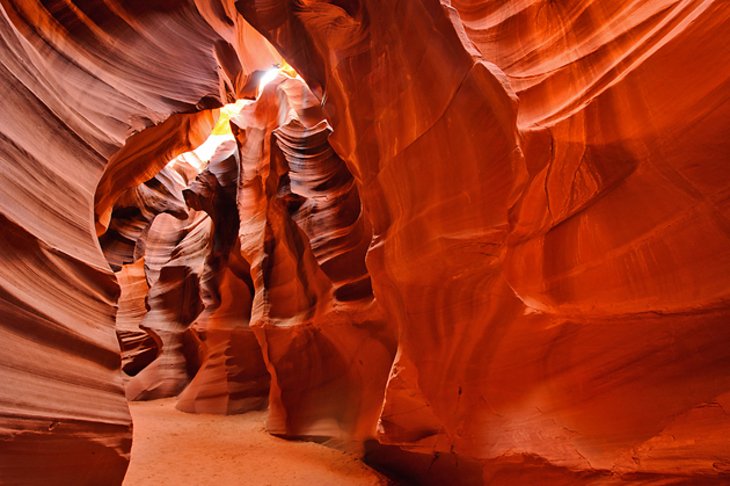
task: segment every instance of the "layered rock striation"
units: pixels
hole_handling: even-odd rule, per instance
[[[605,2],[391,2],[365,1],[340,3],[317,2],[299,10],[240,2],[239,9],[313,85],[322,90],[325,109],[334,129],[331,143],[349,164],[375,235],[366,259],[376,297],[399,330],[398,353],[390,375],[376,439],[388,449],[373,448],[372,457],[433,483],[458,475],[463,481],[506,482],[529,477],[569,481],[696,475],[707,479],[725,474],[723,458],[730,452],[719,438],[727,425],[724,408],[729,384],[723,325],[728,317],[727,251],[726,198],[728,179],[717,172],[730,152],[720,133],[727,128],[728,51],[716,43],[729,12],[718,3],[630,2],[609,5]]]
[[[261,36],[252,36],[234,25],[212,27],[192,1],[54,3],[10,0],[0,2],[0,84],[3,96],[0,124],[1,152],[0,213],[3,221],[0,320],[0,479],[10,484],[113,484],[121,482],[129,460],[131,425],[120,374],[120,357],[114,324],[119,287],[96,238],[105,229],[117,197],[157,174],[172,157],[203,141],[213,122],[213,114],[196,112],[226,102],[232,87],[226,70],[245,80],[255,69],[264,69],[278,60]],[[221,61],[212,46],[248,42],[266,47]],[[149,127],[160,127],[143,140],[139,134]],[[103,175],[126,167],[125,177]],[[103,216],[95,226],[94,211]]]
[[[0,213],[6,224],[0,282],[3,296],[0,407],[0,476],[12,482],[119,483],[128,461],[130,420],[124,400],[179,395],[178,408],[191,412],[238,413],[268,405],[270,433],[365,448],[367,460],[385,470],[425,484],[726,482],[729,469],[730,354],[726,326],[730,313],[728,194],[730,55],[723,36],[730,12],[722,1],[498,1],[491,0],[161,1],[48,4],[2,1],[0,66],[7,107],[0,115],[3,155]],[[175,157],[201,143],[213,128],[222,104],[248,97],[230,122],[233,137],[197,171]],[[257,93],[262,70],[283,62],[278,52],[301,76],[288,69]]]

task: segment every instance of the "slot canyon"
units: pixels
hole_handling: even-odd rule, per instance
[[[0,484],[5,485],[621,485],[730,484],[730,3],[726,0],[0,0]]]

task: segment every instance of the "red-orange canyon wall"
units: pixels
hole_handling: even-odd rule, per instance
[[[0,211],[4,225],[0,256],[0,482],[26,484],[113,484],[121,482],[129,459],[132,425],[125,400],[178,395],[178,408],[191,412],[237,413],[269,406],[268,430],[280,436],[328,441],[342,447],[365,446],[366,460],[397,475],[431,484],[578,484],[718,482],[730,480],[730,112],[730,9],[725,1],[491,0],[166,0],[87,2],[1,1]],[[254,97],[261,72],[286,59],[307,82],[282,74],[229,121],[234,138],[214,154],[200,173],[176,156],[199,145],[211,131],[225,102]]]

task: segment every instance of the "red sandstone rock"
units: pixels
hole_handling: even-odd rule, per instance
[[[122,371],[129,376],[134,376],[151,363],[157,356],[159,352],[159,346],[153,335],[139,327],[147,312],[145,302],[149,288],[145,274],[144,265],[145,260],[141,259],[132,264],[124,265],[120,271],[116,273],[121,292],[118,302],[118,309],[116,317],[116,330],[120,345],[122,361]]]
[[[388,327],[367,283],[362,240],[369,241],[368,228],[360,217],[359,200],[349,172],[327,143],[329,129],[314,97],[301,80],[281,79],[267,86],[258,102],[244,108],[232,123],[241,154],[241,178],[238,192],[241,252],[250,265],[255,290],[251,321],[264,353],[264,358],[272,376],[268,428],[271,433],[293,437],[313,437],[347,442],[372,436],[394,347],[393,329]]]
[[[729,385],[723,321],[728,317],[727,253],[730,247],[721,216],[728,178],[717,177],[719,164],[730,152],[720,133],[730,117],[718,94],[728,86],[728,51],[720,46],[722,20],[728,17],[718,3],[637,2],[514,3],[454,1],[466,18],[466,31],[448,2],[372,2],[313,3],[294,11],[283,2],[237,4],[245,17],[266,34],[310,84],[321,88],[334,133],[330,141],[352,171],[375,236],[366,260],[376,297],[399,327],[399,349],[386,392],[378,440],[405,451],[393,466],[424,476],[439,459],[452,477],[502,482],[508,477],[555,474],[555,480],[576,481],[589,474],[724,474],[709,450],[725,458],[730,450],[716,442],[699,410],[718,401]],[[691,442],[674,445],[668,432],[679,413],[685,435],[694,427]],[[419,463],[405,453],[429,456]],[[677,460],[677,446],[687,455]]]
[[[186,185],[183,177],[171,168],[165,167],[155,177],[127,191],[115,202],[111,217],[109,229],[98,239],[106,258],[113,270],[119,270],[122,265],[133,262],[144,254],[144,246],[147,232],[155,217],[159,214],[164,212],[182,219],[187,218],[188,212],[182,197],[182,190]]]
[[[635,480],[695,482],[728,479],[727,411],[730,388],[728,203],[729,52],[725,33],[730,13],[723,2],[575,0],[570,2],[469,0],[193,1],[112,2],[78,5],[3,0],[0,27],[4,109],[0,114],[3,156],[0,210],[5,227],[0,274],[3,302],[0,405],[0,477],[11,482],[118,483],[129,451],[129,416],[123,401],[113,321],[118,288],[94,238],[98,234],[108,258],[117,267],[144,254],[149,309],[141,325],[157,338],[152,352],[138,332],[121,330],[127,369],[137,371],[126,388],[130,397],[177,394],[197,366],[201,369],[178,403],[186,411],[238,412],[261,404],[263,374],[252,331],[271,377],[268,429],[277,435],[368,442],[369,459],[425,483],[566,484]],[[261,72],[279,59],[275,51],[252,26],[274,44],[308,83],[281,77],[232,120],[239,170],[208,171],[197,190],[199,211],[181,223],[174,195],[146,206],[138,190],[174,157],[198,144],[209,132],[221,103],[253,95]],[[119,323],[132,328],[140,317],[140,266],[123,268]],[[212,200],[230,183],[237,185],[238,241],[204,229],[233,212],[217,210]],[[122,208],[137,208],[142,218],[126,216]],[[190,184],[193,174],[177,171]]]
[[[118,346],[113,327],[119,288],[94,236],[94,194],[108,161],[114,158],[130,134],[166,120],[173,114],[194,112],[200,101],[223,102],[228,95],[212,44],[224,38],[202,18],[192,1],[54,3],[4,0],[0,3],[0,84],[3,94],[3,107],[0,111],[0,179],[0,210],[3,226],[0,284],[3,293],[0,318],[0,476],[3,482],[30,484],[119,484],[126,468],[131,439],[130,418],[123,394]],[[241,71],[247,73],[269,66],[273,57],[251,53]],[[135,166],[136,177],[113,190],[129,189],[154,175],[142,176],[145,166]],[[104,215],[114,204],[102,190],[101,198],[106,200]],[[184,124],[179,133],[191,138]],[[178,153],[187,147],[169,147]]]
[[[203,308],[200,298],[200,278],[208,251],[211,226],[210,218],[202,212],[193,211],[187,220],[181,221],[175,219],[158,217],[153,224],[147,244],[147,253],[154,253],[156,244],[160,246],[162,251],[170,256],[169,260],[160,267],[158,279],[151,284],[147,299],[148,312],[140,323],[140,328],[153,335],[158,346],[157,358],[127,382],[125,388],[127,398],[131,400],[144,400],[176,396],[189,382],[187,359],[184,350],[184,341],[187,330]],[[166,240],[163,245],[151,238],[158,235],[177,235],[174,243]]]
[[[208,212],[214,228],[200,281],[203,310],[191,328],[203,342],[202,362],[196,375],[179,397],[177,408],[187,412],[240,413],[265,407],[269,389],[269,378],[258,342],[249,327],[253,290],[249,265],[241,255],[238,231],[237,187],[240,169],[240,162],[236,142],[230,141],[222,144],[211,159],[207,167],[185,191],[185,200],[191,208]]]

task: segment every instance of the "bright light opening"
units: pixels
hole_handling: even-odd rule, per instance
[[[264,72],[259,82],[257,94],[258,98],[261,94],[265,86],[275,80],[280,74],[290,78],[302,79],[296,71],[286,61],[282,60],[281,63],[270,69]]]
[[[219,117],[210,135],[205,142],[192,151],[182,154],[168,163],[171,168],[177,161],[189,164],[199,172],[204,170],[220,145],[225,142],[234,139],[230,126],[230,119],[238,114],[246,105],[255,102],[250,100],[238,100],[234,103],[227,104],[220,108]],[[265,71],[261,77],[258,85],[257,98],[262,94],[264,87],[281,75],[291,78],[301,79],[297,72],[283,60],[279,65]]]
[[[210,135],[202,144],[192,151],[182,154],[168,163],[168,166],[172,166],[179,161],[189,164],[196,169],[197,173],[203,171],[213,156],[220,145],[225,142],[234,139],[230,126],[230,119],[239,113],[244,106],[253,102],[249,100],[237,100],[235,103],[227,104],[220,108],[219,117]]]
[[[260,79],[257,93],[257,97],[261,95],[265,86],[277,78],[281,71],[281,69],[277,68],[273,68],[266,71]]]

